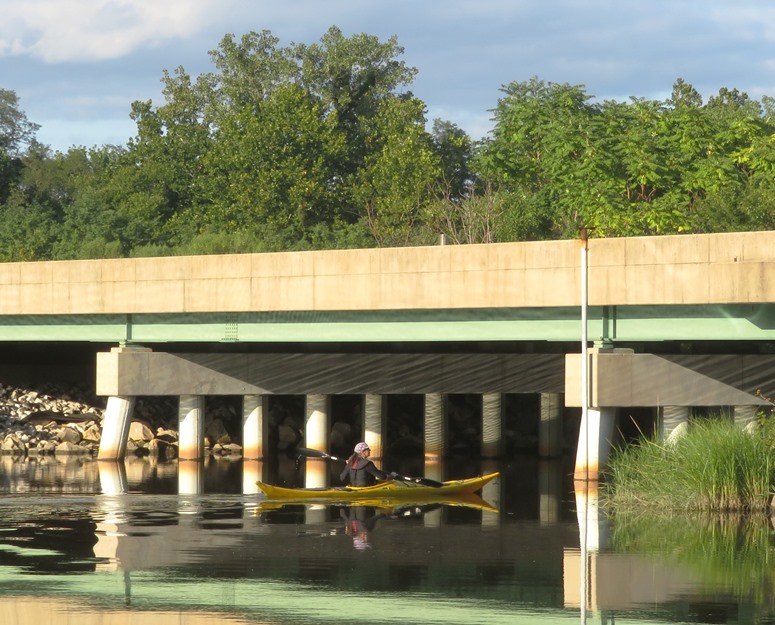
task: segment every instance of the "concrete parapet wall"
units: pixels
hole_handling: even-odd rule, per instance
[[[580,306],[580,241],[564,241],[328,251],[0,264],[0,315],[190,313],[198,312],[377,310],[539,307]],[[590,306],[738,303],[767,303],[775,301],[775,281],[764,279],[775,264],[775,232],[599,239],[589,240],[589,302]]]

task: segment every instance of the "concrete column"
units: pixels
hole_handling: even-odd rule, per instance
[[[563,493],[563,474],[562,459],[540,459],[538,470],[539,500],[539,519],[541,524],[552,524],[560,521]]]
[[[481,454],[483,458],[499,458],[502,454],[502,422],[503,396],[499,393],[482,395],[482,441]]]
[[[204,462],[198,460],[178,461],[178,493],[182,495],[195,495],[204,493]]]
[[[258,481],[265,481],[264,476],[264,461],[255,459],[243,459],[243,494],[258,494],[260,491],[257,485]]]
[[[582,416],[579,434],[574,475],[574,479],[598,481],[600,470],[606,463],[610,449],[616,411],[616,408],[595,408],[589,407],[586,412],[586,418]]]
[[[204,397],[196,395],[181,395],[179,399],[179,460],[199,460],[203,458],[205,453],[204,446]]]
[[[106,461],[98,463],[98,469],[101,491],[103,495],[113,496],[117,495],[124,494],[128,491],[128,482],[126,469],[123,460],[117,461]]]
[[[98,455],[98,460],[116,460],[123,459],[125,455],[128,437],[135,401],[135,397],[128,397],[110,396],[107,402],[103,424]]]
[[[268,440],[267,396],[261,395],[248,395],[243,397],[242,429],[243,433],[243,460],[255,460],[264,458],[266,453],[265,446]]]
[[[595,482],[581,481],[574,481],[577,516],[580,534],[580,544],[583,551],[596,552],[607,547],[609,530],[606,515],[599,515],[599,497],[598,486]]]
[[[747,405],[743,406],[734,406],[734,421],[739,427],[744,428],[751,424],[755,423],[756,421],[757,406],[753,405]]]
[[[424,396],[424,436],[425,454],[426,458],[434,458],[439,459],[443,457],[446,450],[446,431],[444,401],[444,395],[439,393],[429,393]]]
[[[330,463],[335,461],[314,458],[308,458],[305,462],[305,488],[322,488],[330,485],[330,481],[329,477],[331,470]],[[337,466],[343,468],[343,463],[339,462]],[[339,483],[337,475],[337,484]]]
[[[689,408],[685,406],[665,406],[661,408],[659,418],[659,430],[660,440],[664,442],[672,439],[679,435],[688,427],[689,419]]]
[[[384,398],[382,395],[370,394],[364,395],[363,424],[364,440],[369,446],[371,450],[371,457],[377,459],[382,458],[384,454],[384,436],[386,428],[384,413]]]
[[[497,508],[501,507],[501,476],[484,485],[481,492],[481,497],[488,503]],[[500,511],[482,511],[482,526],[497,526],[500,522]],[[481,469],[481,474],[487,474],[493,472],[498,471],[500,467],[497,462],[485,460],[482,464]]]
[[[562,394],[554,393],[541,393],[540,398],[540,419],[538,444],[539,450],[539,457],[544,458],[558,457],[562,455],[562,412],[564,403]]]
[[[326,395],[307,395],[305,405],[305,430],[304,435],[305,447],[322,451],[328,452],[330,428],[329,409],[329,397]]]

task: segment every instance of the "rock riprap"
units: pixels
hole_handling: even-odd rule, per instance
[[[32,456],[39,455],[87,455],[96,456],[99,448],[105,409],[105,398],[97,398],[82,390],[52,386],[45,388],[27,389],[0,384],[0,454]],[[128,439],[127,455],[156,455],[166,458],[177,458],[178,433],[171,425],[176,409],[171,400],[162,398],[153,402],[137,399]],[[207,423],[205,434],[208,451],[217,455],[241,454],[242,448],[227,435],[222,420],[217,416]]]

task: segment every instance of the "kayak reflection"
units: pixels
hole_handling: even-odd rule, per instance
[[[256,511],[267,522],[296,523],[307,528],[313,528],[336,520],[338,527],[324,531],[304,529],[301,533],[307,536],[346,536],[351,538],[353,549],[363,552],[372,549],[371,535],[378,526],[391,521],[419,522],[425,526],[438,526],[441,516],[447,508],[463,509],[489,516],[499,516],[500,510],[476,494],[461,495],[435,498],[431,501],[403,502],[381,499],[366,500],[357,502],[327,502],[324,506],[317,502],[278,501],[262,500],[256,506]]]
[[[420,504],[404,505],[386,509],[368,505],[346,506],[341,507],[339,513],[341,518],[344,522],[344,533],[352,538],[353,546],[357,551],[371,550],[370,535],[380,521],[423,517],[425,513],[442,508],[443,504],[436,503],[434,504]]]

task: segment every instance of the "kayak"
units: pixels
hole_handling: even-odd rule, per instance
[[[316,488],[290,488],[270,485],[259,481],[257,485],[269,500],[289,501],[313,501],[354,502],[374,500],[387,501],[411,501],[424,502],[474,494],[500,474],[496,472],[476,477],[446,481],[435,487],[416,481],[398,479],[381,482],[372,486],[358,487],[349,486]]]

